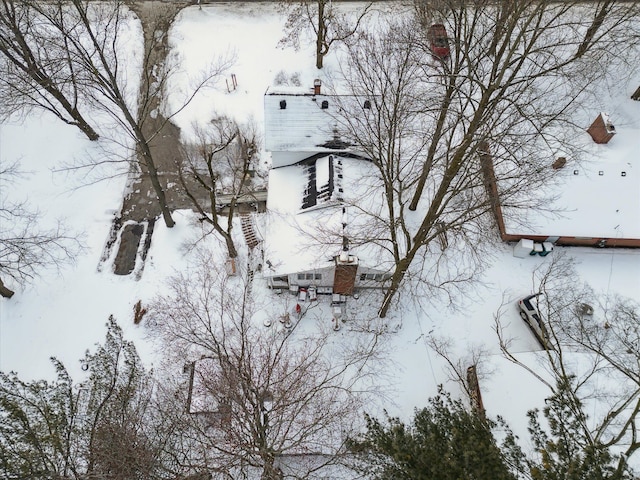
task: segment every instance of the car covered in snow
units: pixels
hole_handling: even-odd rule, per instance
[[[440,59],[444,59],[448,58],[450,54],[449,41],[445,26],[442,24],[434,24],[429,27],[428,36],[429,45],[433,55]]]
[[[528,325],[542,346],[547,350],[553,349],[548,332],[542,319],[537,303],[537,297],[541,295],[539,292],[528,296],[518,301],[518,307],[520,316]]]

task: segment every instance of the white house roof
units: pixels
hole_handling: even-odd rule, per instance
[[[331,267],[335,256],[342,250],[343,234],[349,239],[352,232],[361,232],[363,219],[359,218],[356,206],[368,209],[381,209],[383,196],[374,194],[379,190],[370,174],[372,166],[369,161],[358,158],[320,154],[294,165],[270,170],[267,206],[267,219],[264,244],[265,266],[264,275],[277,276]],[[358,257],[360,265],[387,272],[390,265],[383,265],[384,257],[379,248],[372,245],[358,246],[351,245],[350,253]],[[310,206],[307,201],[310,186],[317,186],[319,182],[326,186],[329,181],[326,169],[333,164],[333,193]],[[325,171],[312,177],[312,167]]]
[[[337,97],[330,95],[315,95],[307,89],[288,89],[268,89],[264,97],[265,119],[265,147],[267,151],[293,151],[326,152],[344,149],[345,145],[341,144],[336,135],[337,124],[332,115],[336,113],[338,106]]]
[[[623,238],[640,239],[640,107],[635,116],[625,116],[623,121],[619,116],[615,136],[606,144],[595,144],[587,133],[583,133],[585,156],[579,163],[570,164],[556,171],[559,178],[556,200],[548,207],[558,214],[551,215],[533,211],[515,213],[503,208],[506,234],[558,236],[594,238]],[[616,115],[610,111],[611,122],[616,123]]]

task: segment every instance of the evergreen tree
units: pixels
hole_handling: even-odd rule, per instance
[[[38,381],[24,383],[13,373],[8,375],[0,373],[0,458],[0,477],[8,479],[47,479],[61,477],[73,477],[77,467],[75,460],[74,443],[66,441],[77,432],[73,420],[76,416],[76,404],[70,377],[60,362],[53,360],[57,373],[57,378],[55,382]]]
[[[89,374],[83,383],[75,383],[62,363],[52,358],[58,376],[52,383],[44,380],[24,382],[14,373],[0,375],[0,479],[69,479],[100,478],[112,480],[130,480],[160,478],[166,466],[161,463],[161,445],[167,442],[162,436],[161,420],[152,408],[153,390],[150,373],[143,368],[133,343],[124,340],[121,329],[111,316],[105,342],[97,347],[94,353],[87,353],[83,361],[83,369]]]
[[[504,425],[502,421],[494,422],[466,409],[461,402],[452,400],[448,394],[440,391],[439,395],[429,400],[429,407],[416,411],[412,425],[406,425],[397,418],[387,417],[385,423],[366,415],[367,431],[359,438],[351,441],[352,450],[359,453],[365,465],[362,469],[377,479],[448,480],[470,479],[483,480],[511,480],[517,478],[514,472],[521,470],[523,456],[510,431],[506,429],[507,434],[502,449],[497,443],[491,430]]]
[[[534,446],[539,455],[536,460],[529,462],[532,480],[620,480],[631,478],[627,471],[626,463],[623,458],[612,455],[606,446],[594,439],[589,430],[582,403],[572,391],[572,377],[558,381],[555,394],[547,399],[543,413],[548,425],[548,433],[541,425],[538,419],[540,412],[535,410],[529,412],[529,429]]]

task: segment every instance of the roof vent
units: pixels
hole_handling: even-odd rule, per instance
[[[315,79],[314,82],[314,95],[320,95],[321,93],[321,80],[319,79]]]
[[[601,112],[592,124],[587,130],[587,131],[596,144],[607,144],[615,134],[615,127],[611,122],[607,113]]]
[[[321,108],[324,109],[328,109],[328,107],[329,105],[327,100],[323,100],[321,104]]]
[[[287,105],[286,100],[282,100],[279,102],[280,108],[280,109],[284,110],[284,108],[285,110]]]

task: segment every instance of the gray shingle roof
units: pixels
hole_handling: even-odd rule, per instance
[[[302,91],[289,90],[289,94],[284,90],[268,90],[264,97],[265,119],[265,146],[267,151],[315,151],[343,149],[344,145],[336,137],[336,122],[332,117],[338,107],[338,103],[332,95],[316,95]],[[326,108],[322,108],[325,101]]]

